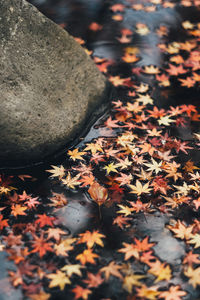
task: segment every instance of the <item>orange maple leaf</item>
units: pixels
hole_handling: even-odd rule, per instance
[[[104,272],[106,280],[108,280],[110,277],[110,275],[117,277],[121,279],[123,279],[123,278],[120,272],[118,271],[123,268],[122,267],[122,266],[117,265],[114,261],[111,261],[108,265],[100,269],[100,272]]]
[[[27,210],[27,207],[24,207],[18,204],[14,205],[12,205],[11,208],[12,212],[11,210],[11,214],[15,216],[16,217],[19,215],[26,215],[25,211]]]
[[[164,298],[166,300],[181,300],[183,295],[184,297],[187,293],[184,291],[180,290],[180,286],[171,286],[168,291],[161,292],[159,296],[159,298]]]
[[[125,253],[125,260],[127,260],[131,258],[132,257],[137,258],[135,259],[139,259],[139,252],[137,248],[136,249],[136,245],[132,244],[129,244],[124,242],[123,244],[124,248],[119,249],[118,252]]]
[[[86,243],[88,248],[92,248],[95,244],[97,244],[102,247],[104,246],[103,242],[102,242],[101,238],[105,238],[105,235],[101,234],[98,230],[91,232],[87,230],[86,232],[82,233],[79,234],[80,238],[81,237],[77,243],[79,244],[82,243]]]
[[[44,238],[44,233],[42,233],[40,237],[39,237],[35,235],[34,236],[34,240],[32,241],[33,247],[34,249],[30,252],[33,253],[38,253],[40,257],[43,257],[46,253],[47,251],[52,252],[53,252],[53,250],[51,246],[52,246],[52,243],[48,241]]]
[[[94,258],[98,258],[100,256],[98,255],[97,254],[92,252],[92,249],[87,249],[83,251],[84,252],[76,256],[76,259],[80,260],[80,261],[84,266],[87,263],[95,264],[95,262]]]
[[[81,298],[85,300],[87,300],[90,293],[91,295],[92,291],[88,289],[86,289],[82,287],[77,285],[73,290],[72,288],[72,291],[75,295],[75,299],[77,299]]]

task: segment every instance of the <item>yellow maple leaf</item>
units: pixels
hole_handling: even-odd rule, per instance
[[[122,209],[116,212],[119,213],[126,215],[125,216],[131,215],[130,214],[132,213],[133,209],[128,207],[128,206],[121,205],[117,205]]]
[[[54,169],[46,170],[46,171],[51,173],[53,174],[49,176],[51,177],[59,177],[59,179],[63,178],[65,174],[65,169],[62,165],[59,167],[52,165],[50,166]]]
[[[200,234],[196,234],[198,233],[194,234],[195,235],[191,234],[190,236],[190,240],[187,242],[190,244],[195,244],[194,248],[199,248],[200,246]]]
[[[69,149],[68,154],[73,161],[76,161],[77,159],[80,160],[85,160],[81,157],[87,153],[85,152],[79,152],[77,148],[72,151],[70,150]]]
[[[73,264],[75,265],[66,265],[61,268],[62,271],[66,272],[67,276],[70,277],[74,274],[79,275],[77,276],[82,276],[82,273],[81,273],[80,269],[84,267],[78,264]]]
[[[187,226],[179,220],[174,224],[172,225],[168,225],[167,228],[168,228],[174,233],[176,238],[185,239],[187,240],[190,239],[191,235],[192,235],[193,225]]]
[[[82,243],[86,243],[88,248],[91,248],[96,244],[102,247],[104,246],[104,245],[101,239],[106,237],[102,234],[97,231],[99,230],[93,230],[95,231],[91,232],[87,230],[86,232],[82,233],[79,234],[80,238],[77,243],[78,244]]]
[[[68,252],[74,248],[72,245],[77,239],[75,238],[68,238],[63,240],[57,244],[54,245],[54,250],[55,248],[56,255],[67,256],[68,256]]]
[[[155,281],[156,282],[158,282],[164,280],[170,280],[171,278],[172,273],[171,269],[169,265],[166,265],[166,263],[162,263],[158,260],[154,261],[156,262],[150,263],[150,267],[152,267],[147,271],[151,274],[152,274],[157,277]]]
[[[76,175],[75,177],[71,177],[70,171],[69,173],[68,171],[67,177],[64,179],[62,179],[63,184],[67,185],[68,187],[74,189],[75,187],[76,186],[81,184],[81,183],[78,179],[80,178],[80,174]]]
[[[65,273],[58,270],[57,269],[56,273],[48,274],[46,277],[50,279],[51,279],[51,281],[49,285],[50,289],[51,288],[58,286],[59,286],[61,290],[64,290],[66,284],[70,284],[71,282],[69,278]]]
[[[136,288],[137,294],[140,298],[145,299],[153,300],[157,300],[160,293],[161,292],[157,291],[158,287],[156,286],[147,287],[146,285],[142,285],[142,287],[138,288]]]
[[[139,180],[136,180],[136,185],[127,185],[130,187],[132,191],[129,193],[133,193],[138,195],[138,196],[142,194],[143,193],[149,193],[152,189],[153,188],[149,188],[149,184],[150,184],[149,182],[143,185],[141,183]]]
[[[171,119],[170,120],[170,116],[166,116],[168,115],[161,117],[158,121],[159,125],[162,125],[169,126],[170,124],[175,122],[175,120]]]
[[[117,172],[117,168],[116,170],[117,166],[118,165],[114,165],[114,163],[110,163],[110,164],[104,167],[103,169],[105,169],[107,173],[108,176],[110,172]]]
[[[125,276],[124,280],[123,281],[123,288],[129,292],[130,293],[132,293],[132,290],[133,286],[142,286],[142,284],[139,280],[144,278],[147,276],[143,275],[140,275],[133,274]]]
[[[198,286],[196,285],[200,285],[200,267],[199,267],[195,269],[193,269],[190,265],[184,272],[184,274],[185,276],[190,278],[189,281],[190,284],[195,288]]]

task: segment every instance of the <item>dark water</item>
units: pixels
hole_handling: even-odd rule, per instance
[[[167,226],[178,220],[187,227],[193,224],[195,230],[192,234],[199,233],[198,221],[200,208],[195,209],[193,201],[199,197],[199,188],[189,193],[190,202],[184,202],[166,207],[163,197],[173,197],[172,192],[168,191],[166,195],[160,191],[141,197],[143,204],[151,203],[152,210],[143,210],[128,215],[128,226],[121,228],[113,224],[113,220],[119,215],[119,205],[127,205],[128,201],[136,201],[138,197],[129,194],[127,186],[111,185],[115,174],[111,173],[110,177],[105,175],[104,166],[115,161],[115,156],[103,155],[106,162],[96,166],[91,162],[92,156],[87,155],[83,165],[91,168],[96,181],[109,189],[111,202],[100,207],[93,201],[88,192],[89,186],[83,187],[69,188],[56,178],[50,178],[47,169],[52,169],[50,165],[27,170],[25,174],[31,175],[31,178],[20,178],[17,173],[12,176],[12,170],[2,175],[2,186],[12,188],[8,194],[2,192],[2,211],[3,219],[9,219],[9,225],[2,230],[1,240],[6,249],[0,253],[1,269],[0,275],[1,299],[75,299],[72,291],[77,284],[86,289],[87,285],[84,282],[89,272],[96,275],[98,271],[112,261],[120,265],[126,264],[130,272],[121,271],[124,277],[134,273],[148,276],[138,285],[133,283],[131,292],[124,288],[124,284],[117,276],[112,276],[97,287],[88,287],[91,292],[87,299],[159,299],[159,296],[143,295],[138,291],[143,284],[150,289],[162,292],[174,285],[179,287],[186,295],[179,299],[200,299],[199,280],[195,288],[184,273],[183,260],[189,250],[199,256],[199,247],[189,244],[187,239],[176,238]],[[158,67],[162,74],[168,75],[169,64],[175,65],[170,59],[177,54],[187,61],[192,50],[178,50],[176,43],[195,42],[194,50],[199,51],[200,36],[190,36],[181,23],[188,21],[195,26],[194,29],[199,30],[200,12],[198,1],[173,2],[161,1],[134,1],[71,0],[54,1],[36,0],[30,2],[39,8],[38,9],[55,22],[67,30],[71,35],[84,41],[83,47],[91,51],[91,56],[109,79],[116,76],[127,80],[124,85],[115,86],[116,100],[120,99],[125,107],[141,82],[148,85],[148,93],[159,110],[164,109],[168,111],[171,106],[193,105],[199,114],[199,81],[190,87],[181,86],[179,79],[185,79],[186,75],[168,76],[169,83],[157,80],[153,71],[149,73],[145,72],[146,66]],[[78,238],[78,234],[88,231],[98,230],[105,236],[103,248],[97,246],[94,251],[101,257],[96,264],[86,264],[81,278],[75,275],[62,292],[58,286],[50,289],[48,275],[54,273],[65,265],[80,264],[75,257],[87,248],[82,245],[75,245],[68,256],[56,255],[50,251],[42,257],[32,251],[35,236],[46,236],[48,230],[52,226],[36,227],[38,216],[44,214],[53,218],[54,227],[65,231],[65,238],[72,237]],[[196,175],[196,185],[200,184],[197,172],[200,166],[199,141],[194,138],[194,133],[199,133],[199,121],[191,120],[183,114],[184,123],[168,125],[162,129],[165,134],[162,138],[163,143],[169,143],[178,139],[194,149],[179,152],[175,157],[174,161],[182,166],[177,170],[184,175],[176,181],[169,179],[168,186],[175,186],[191,185],[191,179],[184,169],[186,162],[191,161],[197,168],[192,170]],[[148,273],[149,267],[134,259],[126,260],[118,250],[124,247],[122,243],[133,243],[133,237],[142,240],[147,237],[150,242],[155,244],[152,248],[154,257],[171,268],[170,278],[156,282],[154,275]],[[84,149],[86,144],[91,143],[99,138],[104,138],[108,144],[103,151],[107,151],[111,146],[117,150],[116,137],[124,132],[124,128],[105,128],[104,123],[110,115],[114,120],[117,110],[111,109],[96,122],[77,146],[80,152]],[[12,187],[16,188],[17,195],[22,195],[24,191],[33,197],[37,197],[36,209],[30,209],[27,215],[20,215],[16,218],[12,212],[11,202],[20,204],[13,199],[15,192]],[[82,161],[74,162],[70,160],[66,150],[66,159],[54,163],[62,166],[76,176],[80,170]],[[199,74],[199,64],[190,66],[188,60],[188,67],[184,65],[188,77],[194,76],[192,72]],[[123,59],[128,47],[137,58],[136,62],[128,63]],[[58,193],[68,202],[52,206],[52,198]],[[22,280],[18,284],[12,274],[8,275],[9,270],[17,273]],[[121,173],[133,174],[135,181],[136,176],[130,166]],[[20,238],[19,244],[15,241],[9,243],[8,235]],[[152,108],[151,103],[146,103],[143,109],[145,113]],[[136,132],[144,143],[142,129],[136,129]],[[55,239],[50,239],[53,248],[57,243]],[[159,45],[164,45],[169,48],[161,51]],[[105,61],[105,70],[102,66],[98,59]],[[198,262],[191,265],[196,270],[199,266]],[[29,254],[18,253],[26,248]],[[144,158],[150,162],[152,158],[148,155]],[[114,4],[122,5],[115,11]],[[16,261],[17,256],[22,257],[21,262]],[[177,154],[174,149],[169,155]],[[123,34],[123,29],[130,33]],[[141,90],[141,95],[147,94]],[[129,122],[134,124],[137,120]],[[153,125],[148,125],[151,130]],[[41,293],[47,293],[46,297]]]

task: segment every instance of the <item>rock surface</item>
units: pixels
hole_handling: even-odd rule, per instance
[[[76,41],[64,30],[44,16],[34,7],[24,0],[0,0],[1,13],[0,18],[0,139],[0,161],[6,161],[12,164],[25,164],[38,161],[62,148],[82,130],[89,117],[101,104],[105,99],[107,91],[106,79],[98,70],[90,58]]]

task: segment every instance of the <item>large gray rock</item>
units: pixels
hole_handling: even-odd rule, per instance
[[[77,42],[64,30],[44,16],[34,7],[24,0],[0,0],[0,161],[8,161],[15,164],[24,164],[40,160],[47,156],[52,154],[64,146],[81,131],[87,122],[88,118],[101,104],[105,98],[107,87],[106,80],[89,57]]]

